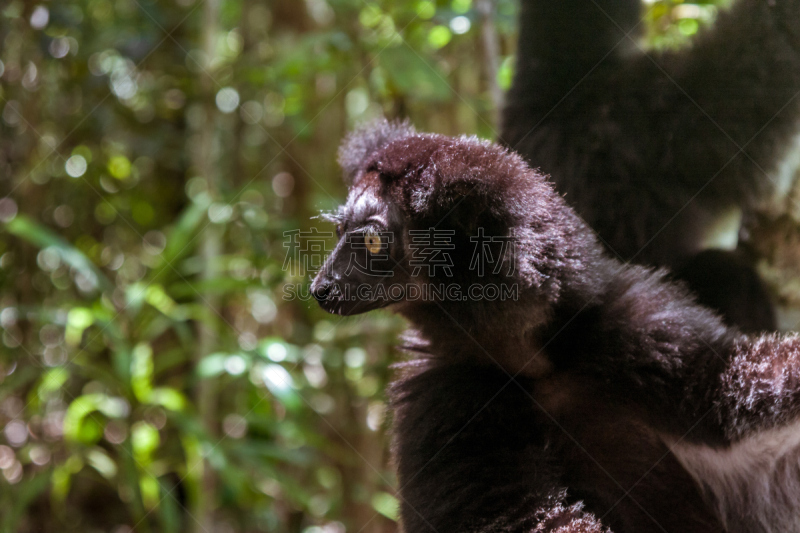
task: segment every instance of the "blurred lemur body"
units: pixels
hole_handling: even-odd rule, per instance
[[[346,204],[333,216],[342,237],[312,284],[312,292],[327,311],[348,316],[389,305],[412,323],[406,346],[409,356],[389,390],[393,412],[393,450],[397,464],[403,530],[407,533],[508,533],[785,532],[800,531],[800,337],[744,336],[694,301],[683,287],[665,280],[665,271],[626,265],[606,253],[594,234],[545,179],[514,153],[482,140],[415,133],[410,126],[383,122],[349,137],[339,156],[350,186]],[[419,255],[417,236],[429,232],[449,261],[434,253]],[[445,283],[446,292],[422,291],[422,287]],[[478,269],[476,249],[490,264]]]
[[[696,37],[688,48],[663,53],[643,52],[637,47],[644,26],[641,0],[522,0],[516,72],[503,113],[502,142],[553,178],[556,188],[621,260],[670,267],[699,290],[701,301],[724,311],[731,321],[749,330],[771,329],[774,323],[769,300],[756,275],[738,253],[701,252],[716,243],[727,226],[726,247],[735,247],[740,215],[772,193],[786,189],[797,165],[788,156],[797,151],[798,119],[800,115],[800,0],[737,0],[729,10],[722,9],[714,26]],[[743,322],[741,307],[748,310]]]

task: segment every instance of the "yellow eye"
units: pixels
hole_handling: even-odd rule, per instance
[[[365,234],[364,239],[365,244],[367,249],[370,253],[377,254],[381,249],[382,242],[381,238],[378,234],[370,232]]]

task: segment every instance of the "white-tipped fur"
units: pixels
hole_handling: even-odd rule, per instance
[[[678,442],[671,445],[672,451],[679,461],[695,479],[716,511],[726,529],[732,533],[789,533],[800,532],[800,420],[787,426],[759,433],[745,438],[729,447],[721,448]]]

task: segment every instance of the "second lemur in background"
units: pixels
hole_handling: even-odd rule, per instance
[[[623,260],[670,267],[692,286],[701,302],[721,311],[729,321],[746,330],[774,329],[776,323],[768,295],[752,268],[735,251],[708,251],[727,224],[729,249],[735,247],[740,217],[768,195],[786,187],[795,168],[786,162],[796,147],[800,109],[800,0],[738,0],[730,10],[722,11],[712,29],[701,34],[685,49],[663,53],[645,52],[637,46],[644,26],[641,0],[522,0],[518,54],[515,77],[504,108],[501,140],[551,176],[561,194],[596,231],[607,246]]]

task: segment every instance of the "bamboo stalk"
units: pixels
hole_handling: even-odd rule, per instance
[[[483,62],[486,81],[493,105],[495,120],[493,121],[497,124],[496,117],[503,101],[503,94],[497,79],[497,75],[499,68],[499,47],[497,34],[493,19],[495,8],[495,4],[494,0],[478,0],[476,7],[481,16],[481,31],[483,55]]]
[[[216,200],[218,196],[220,174],[217,167],[215,144],[216,128],[215,122],[216,112],[214,101],[214,82],[208,71],[213,68],[220,7],[219,0],[206,0],[203,11],[202,32],[203,50],[207,59],[200,81],[204,102],[206,120],[200,132],[200,145],[194,151],[194,166],[206,180],[211,198]],[[208,459],[204,459],[201,483],[191,511],[194,517],[193,524],[195,533],[206,533],[214,530],[214,516],[216,497],[216,476]],[[220,302],[218,296],[211,294],[204,294],[199,297],[206,310],[206,321],[199,323],[196,363],[217,349],[219,335],[216,320],[219,313]],[[212,440],[217,433],[218,385],[216,379],[210,377],[199,380],[195,390],[195,403],[204,428]],[[207,280],[217,277],[218,259],[222,252],[222,229],[210,223],[203,232],[200,253],[203,261],[202,279]]]

